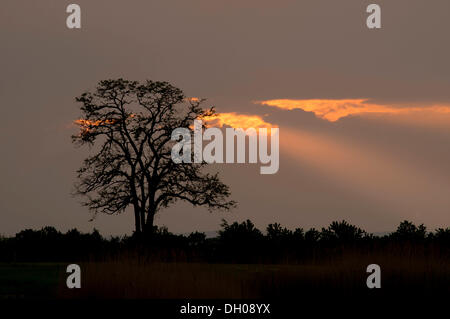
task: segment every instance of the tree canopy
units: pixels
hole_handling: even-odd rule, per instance
[[[214,108],[201,108],[204,100],[186,97],[182,91],[167,82],[147,81],[143,83],[121,79],[100,81],[93,92],[85,92],[75,100],[81,104],[82,117],[75,122],[80,128],[79,133],[71,137],[76,145],[89,145],[93,154],[86,158],[78,172],[75,194],[85,196],[84,204],[95,213],[117,214],[123,212],[131,205],[134,211],[136,233],[152,233],[155,213],[179,200],[184,200],[195,206],[205,206],[211,209],[222,209],[227,210],[235,206],[235,202],[229,199],[230,193],[229,187],[220,181],[218,174],[205,173],[203,169],[206,163],[174,163],[171,157],[171,149],[175,142],[171,138],[173,130],[177,128],[186,128],[192,131],[192,124],[195,119],[216,114]]]

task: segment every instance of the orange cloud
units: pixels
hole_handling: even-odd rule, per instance
[[[94,128],[103,125],[112,125],[120,121],[118,120],[120,119],[112,119],[98,120],[94,121],[85,119],[79,119],[72,122],[76,125],[81,129],[81,134],[86,133],[90,131]],[[127,120],[129,120],[136,117],[137,115],[133,113],[131,113],[130,115],[129,113]]]
[[[417,112],[450,113],[450,106],[442,105],[419,107],[400,107],[371,103],[367,103],[368,99],[338,99],[334,100],[330,99],[311,99],[307,100],[285,99],[275,99],[273,100],[259,101],[258,104],[271,106],[286,110],[300,109],[308,112],[312,112],[318,117],[329,121],[334,122],[344,117],[352,115],[358,115],[374,113],[383,114],[409,114]]]
[[[110,125],[114,124],[118,121],[114,119],[112,120],[102,120],[92,121],[84,119],[79,119],[74,121],[74,125],[75,124],[79,126],[81,131],[80,133],[81,135],[85,134],[89,132],[95,127],[97,127],[101,125]]]
[[[252,115],[240,114],[233,112],[229,113],[217,113],[211,116],[204,116],[200,118],[206,125],[211,126],[220,127],[229,126],[229,127],[246,129],[251,128],[269,128],[274,126],[269,123],[265,122],[261,116],[256,115]],[[115,124],[118,120],[114,119],[110,120],[98,120],[94,121],[83,119],[79,119],[74,121],[74,125],[75,124],[81,128],[81,134],[89,132],[94,128],[103,125],[110,125]],[[129,118],[133,118],[137,115],[133,114],[129,114]]]
[[[207,123],[205,124],[212,126],[223,127],[224,125],[229,126],[235,128],[241,128],[245,129],[250,128],[269,128],[273,126],[269,123],[265,122],[261,116],[256,115],[252,115],[238,114],[234,112],[229,113],[218,113],[212,116],[205,117],[201,118]]]
[[[74,121],[74,122],[81,127],[85,128],[89,128],[97,126],[104,124],[113,124],[117,121],[115,120],[101,120],[93,121],[83,119],[79,119]]]

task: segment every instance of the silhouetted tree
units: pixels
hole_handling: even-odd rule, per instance
[[[447,260],[450,256],[450,228],[440,228],[433,232],[426,233],[425,228],[416,226],[409,222],[403,222],[399,227],[399,231],[387,236],[361,235],[361,231],[356,230],[347,223],[333,223],[322,233],[313,228],[304,233],[300,227],[292,231],[276,223],[267,226],[267,235],[263,235],[250,220],[239,223],[223,221],[221,230],[218,238],[206,238],[205,233],[195,232],[188,235],[173,234],[165,227],[154,226],[153,242],[151,246],[145,245],[135,236],[113,237],[105,238],[95,229],[90,233],[83,233],[74,228],[64,234],[52,227],[45,227],[39,230],[26,229],[18,233],[13,237],[0,237],[0,261],[66,261],[103,260],[110,257],[136,255],[162,261],[195,261],[259,263],[285,263],[332,258],[348,253],[373,253],[382,252],[388,254],[403,253],[405,248],[408,255],[412,252],[417,256],[439,256]]]
[[[175,164],[171,157],[171,150],[174,143],[171,139],[172,131],[177,128],[186,128],[192,130],[193,120],[214,114],[214,108],[204,109],[200,106],[203,100],[187,99],[181,90],[165,82],[146,81],[145,83],[120,79],[100,81],[94,93],[86,92],[76,99],[81,104],[82,118],[76,121],[80,128],[79,134],[73,136],[73,142],[80,145],[97,145],[95,154],[88,157],[78,172],[79,181],[76,185],[76,194],[85,196],[87,200],[83,203],[94,213],[118,214],[124,212],[128,206],[133,206],[134,212],[136,233],[152,233],[155,214],[161,209],[179,200],[187,201],[195,206],[206,206],[210,209],[229,209],[236,204],[228,199],[230,193],[229,188],[219,180],[218,174],[203,173],[202,168],[207,163]]]
[[[295,241],[296,240],[304,240],[305,238],[305,233],[303,229],[301,228],[295,228],[294,233],[293,231],[292,235]]]
[[[340,241],[348,242],[360,239],[367,234],[366,232],[355,226],[350,224],[344,220],[340,222],[336,221],[332,222],[328,228],[322,228],[321,236],[321,240]]]
[[[401,222],[396,231],[391,236],[396,239],[403,240],[422,240],[426,238],[426,227],[422,224],[418,226],[415,225],[411,222],[405,220],[405,221]]]
[[[219,231],[219,238],[226,242],[231,242],[238,243],[242,244],[247,243],[261,239],[263,236],[260,230],[256,228],[254,224],[249,219],[241,223],[235,222],[230,225],[226,220],[222,220],[222,225],[221,223],[222,230]]]
[[[273,224],[269,224],[266,229],[267,233],[267,236],[269,240],[279,240],[288,239],[293,236],[293,232],[285,227],[282,227],[279,223],[275,223]]]
[[[314,228],[312,228],[305,232],[305,236],[304,236],[306,241],[311,242],[317,242],[320,238],[321,235],[319,231],[318,231]]]
[[[220,257],[227,261],[250,263],[256,262],[260,258],[261,253],[264,249],[264,236],[260,230],[256,228],[254,224],[249,220],[240,223],[236,222],[229,224],[226,220],[222,220],[221,229],[219,233],[220,253]]]
[[[433,238],[439,241],[445,242],[446,243],[450,243],[450,228],[445,228],[447,229],[442,228],[438,228],[434,234],[433,233]]]
[[[201,232],[195,231],[197,232],[193,232],[187,237],[190,246],[200,246],[204,244],[206,240],[206,234]]]

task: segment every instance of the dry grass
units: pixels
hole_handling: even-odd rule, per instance
[[[61,298],[107,298],[196,299],[215,299],[294,298],[304,294],[317,295],[328,293],[337,293],[341,296],[349,296],[367,293],[366,280],[366,266],[373,263],[380,264],[382,271],[382,285],[383,291],[394,294],[403,293],[430,295],[450,292],[450,264],[448,259],[435,256],[426,256],[415,257],[414,252],[384,252],[376,254],[363,254],[359,253],[345,254],[338,258],[294,265],[234,264],[217,264],[176,262],[168,263],[144,261],[131,257],[101,262],[90,262],[82,264],[82,289],[69,290],[62,285],[58,290]]]

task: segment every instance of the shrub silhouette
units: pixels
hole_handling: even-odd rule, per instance
[[[305,235],[305,240],[310,243],[318,242],[319,241],[321,237],[321,233],[317,230],[314,228],[312,228],[306,232]]]
[[[232,244],[247,242],[255,242],[263,238],[261,231],[257,229],[253,223],[249,219],[241,223],[235,222],[230,225],[226,220],[222,220],[222,225],[221,223],[222,230],[219,231],[219,237],[221,241]]]
[[[229,225],[226,220],[222,220],[222,225],[221,223],[222,230],[219,231],[219,235],[218,242],[219,240],[217,259],[225,262],[228,261],[243,263],[258,262],[260,256],[263,252],[264,247],[263,243],[264,237],[260,230],[259,231],[249,219],[241,223],[235,222]]]
[[[401,222],[396,231],[396,232],[392,233],[391,237],[398,240],[417,241],[423,240],[427,237],[426,227],[422,224],[418,226],[415,225],[411,222],[405,220],[405,221]]]
[[[196,247],[204,245],[206,241],[206,234],[204,233],[199,232],[195,231],[196,232],[191,233],[187,238],[189,245],[190,246],[194,246]]]
[[[424,225],[417,226],[408,221],[403,221],[392,234],[381,237],[368,234],[363,230],[345,221],[333,222],[321,231],[312,228],[305,232],[301,227],[291,230],[278,223],[268,224],[265,235],[249,220],[229,223],[223,219],[218,237],[208,239],[204,233],[194,232],[188,235],[179,235],[171,233],[166,227],[154,227],[154,237],[149,241],[142,241],[133,236],[103,238],[95,228],[92,233],[82,233],[75,228],[63,233],[52,227],[45,227],[39,230],[26,229],[18,233],[13,237],[0,237],[0,261],[54,261],[101,260],[113,255],[120,257],[124,253],[164,261],[191,261],[253,263],[294,263],[310,259],[331,258],[345,254],[359,252],[381,252],[406,247],[406,251],[416,251],[409,249],[415,247],[424,254],[438,253],[450,257],[450,228],[440,228],[433,232],[427,232]]]
[[[344,220],[340,222],[332,222],[330,226],[326,229],[322,228],[321,236],[321,240],[328,241],[333,241],[350,242],[359,240],[365,236],[366,232],[355,226],[350,224]]]
[[[281,226],[278,222],[273,224],[269,224],[266,229],[267,236],[266,234],[266,236],[268,240],[280,241],[300,241],[305,239],[305,233],[303,229],[301,228],[297,228],[293,231]]]
[[[438,241],[440,241],[448,245],[450,245],[450,228],[442,229],[444,228],[440,228],[436,230],[435,234],[431,234],[432,238],[433,238]]]

